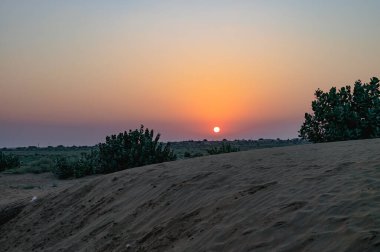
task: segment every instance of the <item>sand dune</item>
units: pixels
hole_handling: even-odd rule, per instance
[[[197,158],[137,168],[94,178],[59,192],[49,194],[30,204],[12,220],[0,226],[0,250],[5,251],[380,251],[380,139],[374,140],[352,141],[257,150]]]

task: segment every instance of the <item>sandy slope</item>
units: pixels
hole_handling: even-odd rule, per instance
[[[58,193],[48,195],[28,206],[14,219],[0,227],[0,250],[9,251],[237,251],[380,251],[380,139],[375,140],[352,141],[257,150],[191,159],[143,167],[94,178],[82,185],[75,185]]]
[[[13,201],[18,200],[25,199],[30,201],[34,196],[39,197],[37,198],[43,197],[47,194],[59,191],[76,184],[82,184],[87,181],[91,179],[91,177],[85,177],[80,179],[72,180],[59,180],[54,177],[52,173],[34,174],[20,174],[16,175],[10,174],[4,174],[0,173],[0,207],[9,203]]]

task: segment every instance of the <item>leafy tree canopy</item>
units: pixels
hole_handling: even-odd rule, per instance
[[[351,86],[346,86],[339,89],[332,87],[329,92],[324,92],[320,89],[316,90],[315,94],[316,100],[311,102],[313,114],[305,113],[305,120],[299,132],[301,138],[314,142],[325,142],[346,140],[359,139],[363,139],[380,137],[380,98],[379,79],[373,76],[369,83],[362,83],[360,80],[356,81],[352,90]]]

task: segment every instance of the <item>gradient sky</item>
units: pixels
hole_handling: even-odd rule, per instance
[[[0,0],[0,147],[39,145],[91,145],[103,140],[106,135],[137,127],[141,124],[160,131],[163,140],[220,139],[292,138],[297,136],[305,112],[309,111],[314,92],[318,87],[326,90],[331,87],[353,84],[358,78],[366,82],[373,76],[380,76],[380,21],[378,13],[380,0],[356,1],[259,0],[175,1],[106,1]],[[216,136],[212,132],[212,126],[221,126],[221,133]]]

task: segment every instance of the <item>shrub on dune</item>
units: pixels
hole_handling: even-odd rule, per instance
[[[106,136],[106,142],[98,144],[99,154],[99,165],[96,171],[98,173],[109,173],[129,168],[141,166],[175,160],[176,156],[171,148],[169,142],[165,145],[159,142],[160,134],[154,135],[154,131],[146,128],[145,130],[143,124],[139,129],[126,131],[117,135]]]
[[[58,159],[52,172],[59,178],[64,179],[73,177],[77,178],[93,174],[102,174],[114,172],[130,168],[169,161],[175,160],[176,156],[171,148],[169,143],[165,144],[159,142],[160,134],[154,135],[154,130],[145,129],[143,125],[139,129],[126,131],[117,135],[107,136],[105,143],[99,143],[96,148],[89,153],[83,153],[81,158],[73,161],[65,158]]]

